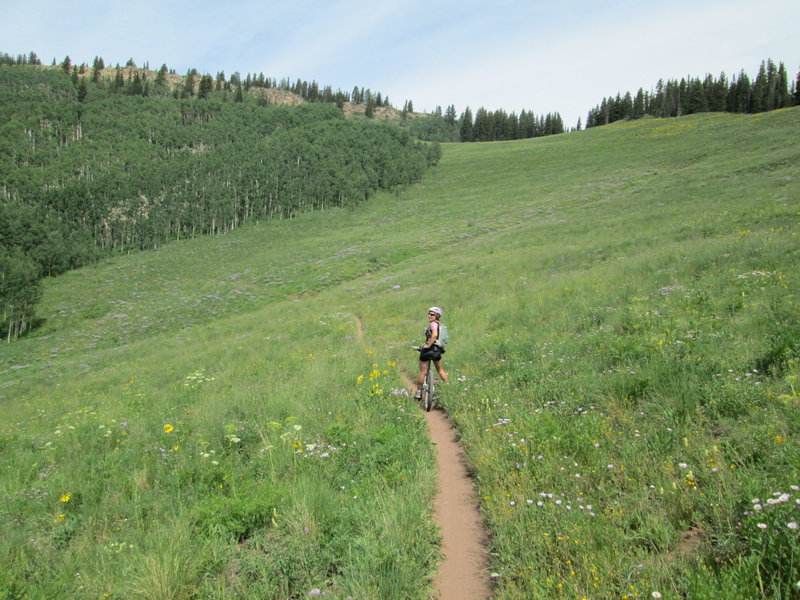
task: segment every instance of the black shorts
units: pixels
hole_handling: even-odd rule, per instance
[[[441,360],[442,355],[445,353],[445,348],[435,345],[434,345],[429,348],[423,348],[420,352],[420,362],[426,362],[430,360],[437,361]]]

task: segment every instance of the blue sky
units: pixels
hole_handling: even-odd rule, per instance
[[[459,114],[468,106],[519,112],[522,108],[540,114],[559,111],[571,127],[604,97],[620,92],[652,89],[658,79],[738,73],[742,69],[754,76],[762,59],[783,61],[792,80],[800,69],[800,37],[795,29],[800,20],[800,3],[796,0],[667,0],[652,2],[625,0],[566,1],[512,0],[401,0],[287,0],[280,2],[257,0],[172,0],[130,0],[126,2],[65,1],[17,2],[0,0],[0,51],[13,55],[35,51],[45,63],[69,55],[74,63],[90,62],[98,55],[110,66],[132,59],[138,64],[158,68],[162,63],[182,74],[192,67],[203,73],[264,73],[267,77],[311,80],[350,92],[355,85],[383,93],[398,108],[409,98],[417,111],[454,105]]]

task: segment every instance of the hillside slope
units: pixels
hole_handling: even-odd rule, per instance
[[[220,237],[182,241],[157,251],[111,260],[47,281],[40,316],[46,321],[37,333],[2,348],[3,464],[3,561],[17,589],[37,595],[72,594],[79,585],[98,594],[150,597],[173,581],[173,597],[303,596],[317,589],[342,598],[423,598],[436,559],[435,534],[428,521],[433,465],[419,416],[401,390],[399,371],[417,368],[408,346],[420,337],[425,307],[443,305],[452,340],[445,361],[453,382],[443,399],[464,443],[491,533],[495,597],[786,597],[800,574],[797,561],[798,409],[794,385],[800,348],[798,226],[800,109],[754,116],[702,115],[670,120],[647,120],[530,141],[445,147],[441,163],[411,189],[375,196],[357,209],[338,209],[244,228]],[[365,347],[356,338],[356,315],[365,323]],[[757,497],[764,517],[749,518]],[[45,563],[53,575],[33,581]]]

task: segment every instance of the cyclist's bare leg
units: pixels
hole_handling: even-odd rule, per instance
[[[417,391],[421,391],[425,377],[427,373],[428,367],[428,361],[420,361],[419,363],[420,367],[420,371],[417,382]]]
[[[448,383],[448,378],[446,372],[445,372],[441,363],[441,360],[437,361],[434,361],[434,364],[442,380],[446,383]]]

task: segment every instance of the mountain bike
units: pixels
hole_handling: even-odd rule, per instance
[[[420,405],[424,411],[429,412],[431,409],[435,401],[435,379],[433,374],[434,366],[433,361],[429,359],[427,366],[427,371],[422,386],[420,399]],[[422,348],[418,346],[414,346],[413,349],[421,353]]]

